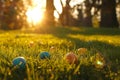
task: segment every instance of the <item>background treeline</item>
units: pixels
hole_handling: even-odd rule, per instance
[[[24,23],[25,19],[25,10],[24,5],[22,0],[0,0],[0,28],[3,29],[18,29],[22,28],[22,27],[25,22]]]
[[[65,0],[65,2],[64,2],[61,0],[60,1],[60,3],[62,7],[62,13],[58,13],[60,12],[55,8],[54,4],[54,0],[46,0],[46,9],[45,14],[44,23],[48,25],[54,25],[71,26],[80,26],[93,27],[91,26],[99,27],[97,26],[104,27],[114,27],[119,28],[120,16],[120,0],[85,0],[81,3],[79,3],[73,6],[70,5],[70,2],[73,0]],[[26,9],[24,4],[24,0],[0,0],[0,28],[3,29],[20,29],[24,26],[26,27],[28,26],[27,23]],[[54,11],[58,11],[56,12],[59,14],[59,18],[56,22],[55,20]]]

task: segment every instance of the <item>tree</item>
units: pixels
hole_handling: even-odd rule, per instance
[[[98,15],[98,12],[102,13],[98,16],[100,16],[100,26],[103,27],[118,27],[119,25],[117,20],[116,11],[116,3],[119,4],[120,2],[120,0],[86,0],[82,3],[85,5],[82,5],[86,8],[83,9],[78,9],[79,11],[78,14],[79,12],[78,18],[82,18],[81,15],[80,17],[81,13],[81,11],[80,10],[82,10],[83,14],[82,14],[83,16],[83,21],[82,19],[83,23],[81,23],[85,26],[92,26],[92,18],[94,15]],[[94,12],[93,10],[91,15],[91,11],[92,9],[94,9]]]
[[[118,27],[119,26],[116,15],[116,1],[114,0],[102,0],[101,11],[101,22],[100,23],[101,27],[109,27],[107,28],[112,27]]]
[[[80,25],[91,27],[92,26],[92,18],[94,16],[94,14],[97,14],[98,11],[98,7],[99,7],[99,0],[86,0],[83,2],[76,5],[75,6],[77,6],[77,11],[78,11],[78,21],[79,21],[79,23],[82,23]],[[94,8],[94,12],[92,10]],[[93,14],[93,13],[95,13]],[[92,11],[92,12],[91,11]]]
[[[84,17],[83,10],[84,10],[83,7],[83,3],[80,3],[73,6],[73,11],[77,11],[78,12],[76,20],[75,26],[83,26],[83,22],[84,18],[83,15]]]
[[[119,26],[116,13],[116,5],[119,4],[120,4],[120,0],[84,0],[84,2],[83,3],[79,3],[76,5],[74,6],[77,6],[78,16],[77,14],[78,19],[76,20],[75,20],[71,14],[72,9],[70,5],[71,0],[66,0],[65,4],[66,2],[66,4],[67,5],[63,6],[62,0],[59,1],[61,1],[62,9],[62,14],[61,12],[60,17],[59,19],[62,25],[71,25],[71,21],[73,26],[73,22],[74,24],[75,22],[76,21],[77,25],[90,26],[94,25],[92,23],[92,19],[94,16],[98,16],[97,17],[98,20],[99,19],[100,22],[100,26],[103,27],[117,27]],[[100,17],[100,19],[98,18],[98,17]]]
[[[54,25],[55,21],[54,20],[54,9],[55,11],[54,4],[54,0],[46,0],[46,13],[45,20],[45,24],[50,25]]]
[[[83,19],[84,19],[83,22],[84,27],[85,26],[90,26],[88,27],[92,26],[92,14],[91,16],[92,3],[91,4],[90,0],[85,0],[84,3],[85,8],[84,13],[85,15]]]
[[[60,1],[62,8],[62,13],[60,13],[57,11],[59,15],[59,22],[64,26],[75,26],[73,25],[78,26],[77,20],[73,17],[72,12],[73,14],[73,9],[75,9],[71,7],[70,2],[73,0],[67,0],[64,2],[65,4],[64,6],[62,0],[60,0]]]
[[[23,1],[21,0],[1,0],[0,3],[0,10],[1,8],[0,17],[0,25],[2,29],[18,29],[22,28],[23,23],[25,19],[25,13],[23,7],[24,9]]]
[[[77,22],[78,20],[78,25],[82,26],[83,24],[83,14],[82,10],[83,12],[83,8],[82,4],[78,5],[76,5],[77,7],[78,15],[77,15],[78,17]]]
[[[69,25],[69,21],[70,9],[70,4],[69,6],[70,0],[66,0],[65,4],[66,3],[65,7],[63,4],[62,0],[60,0],[62,8],[62,12],[63,13],[59,14],[59,20],[61,24],[65,26],[65,25]]]

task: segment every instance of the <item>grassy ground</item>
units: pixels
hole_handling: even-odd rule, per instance
[[[112,29],[114,28],[109,29],[101,28],[102,29],[94,28],[83,28],[69,27],[71,28],[65,27],[43,27],[36,29],[13,31],[0,31],[0,80],[97,80],[95,79],[102,80],[120,80],[120,29]],[[15,68],[12,64],[12,60],[18,56],[22,56],[25,57],[27,63],[26,64],[26,68],[24,69],[19,69]],[[65,55],[69,52],[73,51],[77,56],[78,58],[78,64],[69,64],[65,59]],[[43,51],[47,51],[51,54],[51,58],[42,60],[39,57],[39,53]],[[87,50],[85,54],[81,55],[78,50],[80,48],[86,48]]]

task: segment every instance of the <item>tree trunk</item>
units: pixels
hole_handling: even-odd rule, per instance
[[[54,25],[54,0],[46,0],[46,17],[45,15],[46,19],[46,22],[44,22],[48,25]]]
[[[65,26],[70,26],[71,25],[70,20],[71,22],[71,13],[70,12],[71,8],[69,4],[71,0],[66,0],[65,4],[66,2],[66,4],[67,5],[63,6],[62,0],[61,1],[62,9],[62,13],[60,14],[60,18],[59,19],[62,25]]]
[[[100,23],[101,27],[109,27],[107,28],[112,27],[117,27],[118,29],[119,24],[117,20],[116,13],[116,4],[115,0],[102,0],[101,13],[101,22]]]
[[[83,25],[89,27],[93,26],[92,25],[92,14],[91,16],[92,3],[89,2],[91,1],[85,0],[85,14],[84,12],[85,16],[83,19]]]

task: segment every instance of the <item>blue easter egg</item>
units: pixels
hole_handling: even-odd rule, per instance
[[[40,55],[40,59],[43,59],[50,58],[50,56],[49,52],[41,52]]]
[[[17,57],[15,58],[14,58],[12,62],[13,64],[13,66],[17,66],[21,69],[25,69],[26,65],[26,61],[24,57]]]

